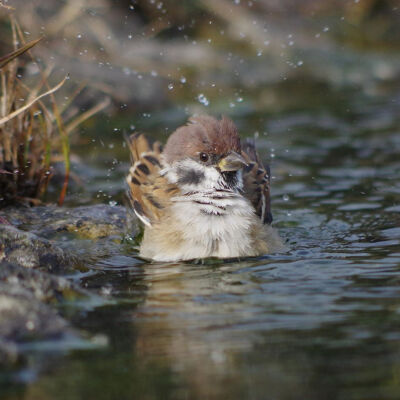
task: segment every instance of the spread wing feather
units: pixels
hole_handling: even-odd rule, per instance
[[[256,211],[256,214],[259,216],[263,223],[270,224],[272,221],[272,217],[270,201],[270,171],[268,166],[265,168],[259,158],[257,151],[256,152],[254,141],[247,139],[242,145],[242,153],[248,162],[248,166],[243,169],[243,173],[244,195],[253,205]]]
[[[161,167],[161,155],[162,147],[160,143],[156,142],[151,146],[143,134],[134,134],[126,139],[130,150],[132,166],[126,179],[128,186],[128,195],[133,209],[138,218],[147,226],[151,226],[152,221],[159,219],[163,211],[170,201],[168,200],[180,190],[175,186],[166,181],[166,179],[159,174]]]

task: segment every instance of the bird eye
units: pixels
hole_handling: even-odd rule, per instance
[[[203,162],[207,162],[209,158],[208,154],[204,153],[200,153],[200,155],[199,156],[201,161]]]

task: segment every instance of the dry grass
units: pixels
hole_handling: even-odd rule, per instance
[[[34,204],[39,203],[45,192],[52,175],[52,158],[62,153],[65,167],[65,174],[64,183],[60,193],[59,204],[63,203],[67,190],[70,166],[69,161],[69,133],[79,124],[108,105],[107,99],[83,114],[76,116],[70,121],[63,121],[63,115],[67,107],[59,108],[54,93],[62,87],[67,77],[51,88],[49,83],[52,67],[40,68],[36,82],[28,87],[23,80],[25,62],[19,57],[25,53],[30,53],[30,49],[38,43],[40,39],[35,40],[25,44],[25,38],[15,19],[11,18],[12,38],[15,50],[9,54],[0,58],[0,207],[23,202]]]

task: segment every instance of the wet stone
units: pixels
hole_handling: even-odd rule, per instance
[[[67,337],[78,335],[71,329],[68,323],[53,306],[58,302],[75,297],[81,297],[85,295],[84,291],[64,278],[55,276],[36,270],[28,269],[21,266],[1,261],[0,266],[0,365],[13,364],[23,358],[19,350],[21,344],[35,340],[62,340]]]
[[[21,288],[10,288],[4,284],[0,284],[0,338],[10,341],[21,342],[19,341],[36,338],[55,338],[63,335],[64,331],[67,326],[67,322],[57,314],[55,310],[35,298],[32,293]]]
[[[9,290],[15,293],[21,292],[28,293],[38,301],[49,302],[53,304],[58,303],[64,300],[70,300],[83,297],[88,295],[85,291],[76,284],[65,278],[47,273],[39,270],[29,269],[15,264],[4,262],[0,262],[0,285],[6,285]]]
[[[96,296],[82,288],[76,283],[60,275],[75,274],[83,267],[79,260],[96,260],[105,256],[114,251],[127,231],[134,233],[137,228],[137,219],[127,218],[125,207],[102,205],[96,205],[85,207],[69,208],[52,206],[28,208],[20,207],[11,207],[0,211],[0,366],[11,365],[27,360],[23,349],[41,341],[61,342],[73,338],[80,338],[81,334],[73,329],[60,313],[60,307],[64,308],[66,300],[71,305],[76,299],[80,304],[78,309],[82,309],[83,304],[90,305]]]
[[[72,233],[83,238],[93,239],[102,238],[115,235],[122,235],[126,229],[126,223],[127,217],[125,208],[118,206],[100,205],[84,206],[73,208],[69,208],[53,206],[26,208],[10,208],[0,211],[0,217],[4,217],[13,225],[21,229],[30,231],[40,236],[48,238],[53,236],[58,233],[67,232]]]
[[[18,229],[13,226],[5,224],[0,224],[0,261],[6,261],[28,268],[39,268],[43,270],[59,273],[64,271],[69,267],[78,262],[72,255],[66,254],[63,250],[47,240],[39,237],[32,233],[23,231]]]

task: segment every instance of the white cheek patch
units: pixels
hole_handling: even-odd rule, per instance
[[[208,190],[215,188],[218,184],[218,180],[221,177],[219,172],[214,167],[203,165],[191,159],[189,158],[176,162],[172,165],[167,165],[160,173],[166,176],[171,183],[179,184],[180,187],[183,193],[188,192]]]
[[[179,185],[183,193],[196,192],[200,192],[212,190],[226,190],[227,186],[220,172],[213,166],[207,166],[188,158],[170,165],[166,164],[165,168],[160,171],[160,175],[165,175],[170,182]],[[237,181],[236,190],[241,190],[243,186],[242,175],[242,171],[238,171],[237,176]],[[185,179],[185,175],[187,175],[187,179]]]

